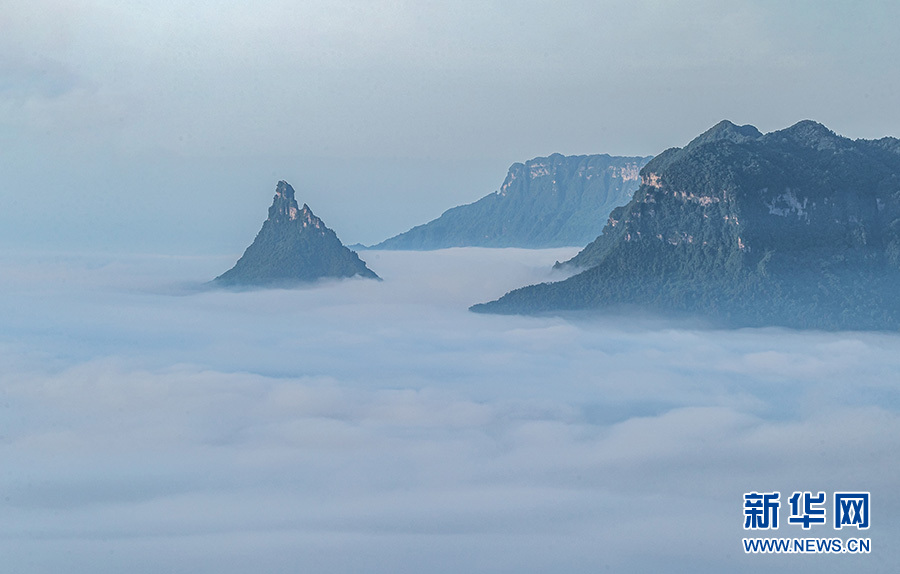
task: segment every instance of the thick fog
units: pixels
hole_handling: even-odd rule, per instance
[[[347,280],[292,290],[206,291],[201,284],[229,267],[235,258],[124,257],[9,253],[0,256],[0,545],[4,571],[38,573],[447,572],[745,571],[793,568],[830,572],[891,570],[898,561],[900,420],[896,374],[900,369],[900,335],[885,333],[821,333],[770,329],[723,331],[628,317],[521,317],[472,314],[466,308],[528,282],[552,280],[548,266],[575,250],[458,249],[433,252],[362,252],[362,256],[385,281]],[[872,497],[871,555],[754,557],[741,549],[744,491],[868,491]],[[809,532],[784,525],[777,536],[835,536],[830,522]]]
[[[313,210],[347,242],[373,244],[499,189],[509,164],[558,152],[568,154],[652,155],[686,143],[724,118],[768,132],[811,118],[850,138],[900,136],[900,79],[894,59],[900,48],[900,4],[893,2],[790,2],[727,0],[572,0],[551,2],[370,0],[267,0],[254,2],[178,0],[19,0],[0,5],[0,248],[79,246],[104,250],[212,253],[245,247],[244,238],[258,229],[259,219],[243,217],[252,210],[262,215],[278,179],[290,180]]]

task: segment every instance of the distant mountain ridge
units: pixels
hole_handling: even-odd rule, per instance
[[[284,181],[278,181],[273,202],[268,211],[268,217],[253,242],[232,268],[214,279],[215,283],[224,286],[288,285],[292,283],[313,281],[322,278],[338,278],[358,276],[378,279],[377,275],[367,267],[357,254],[343,245],[333,230],[329,229],[311,210],[305,203],[300,208],[295,198],[295,192],[291,185]]]
[[[780,325],[803,328],[846,329],[898,329],[900,320],[900,139],[850,140],[809,119],[783,130],[762,134],[756,128],[721,122],[682,148],[668,149],[641,169],[642,184],[630,203],[613,211],[602,234],[565,265],[586,269],[568,280],[520,288],[495,301],[471,307],[477,312],[522,313],[635,306],[656,312],[696,314],[734,326]]]
[[[538,248],[583,245],[597,236],[612,209],[629,201],[639,185],[639,171],[650,158],[601,155],[566,156],[555,154],[512,165],[499,190],[474,202],[449,209],[436,219],[374,245],[371,249],[393,249],[426,250],[465,246]]]

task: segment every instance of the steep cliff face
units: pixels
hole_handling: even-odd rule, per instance
[[[554,154],[548,157],[536,158],[524,163],[513,164],[499,190],[473,203],[449,209],[439,218],[375,245],[373,249],[435,249],[464,246],[515,247],[553,247],[584,244],[597,236],[612,209],[629,201],[639,184],[639,169],[651,158],[635,157],[615,157],[606,155],[568,156]]]
[[[809,120],[764,136],[753,127],[722,122],[681,149],[666,150],[641,170],[642,184],[630,203],[612,212],[602,235],[566,264],[587,270],[561,283],[524,288],[473,310],[493,312],[522,312],[632,305],[660,310],[696,313],[735,324],[838,328],[894,328],[900,324],[900,297],[891,286],[900,272],[900,143],[891,137],[875,141],[846,139]]]
[[[295,199],[294,189],[284,180],[277,183],[273,204],[268,211],[268,217],[255,239],[232,269],[217,277],[213,282],[225,286],[258,285],[283,285],[329,277],[349,277],[357,275],[372,278],[378,278],[355,253],[344,246],[337,237],[310,209],[305,203],[301,208]]]

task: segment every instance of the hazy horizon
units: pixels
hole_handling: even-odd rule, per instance
[[[0,146],[0,204],[0,247],[36,246],[195,254],[230,253],[244,247],[263,218],[276,181],[286,179],[345,243],[372,244],[436,217],[447,208],[472,201],[498,189],[510,164],[557,152],[567,154],[655,155],[669,147],[682,145],[723,118],[768,132],[811,118],[852,139],[900,135],[900,112],[893,103],[900,82],[890,59],[899,41],[891,25],[900,15],[900,7],[883,1],[859,6],[836,2],[600,2],[532,3],[487,2],[444,5],[409,2],[290,2],[275,0],[253,4],[170,1],[121,5],[102,0],[7,2],[0,13]]]

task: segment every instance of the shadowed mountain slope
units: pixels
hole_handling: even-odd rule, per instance
[[[583,245],[597,236],[612,209],[628,202],[639,185],[639,169],[651,158],[635,157],[616,157],[607,155],[569,156],[554,154],[548,157],[536,158],[524,163],[514,163],[499,190],[473,203],[452,208],[436,219],[375,245],[371,249],[396,249],[425,250],[464,246],[537,248]]]
[[[897,329],[900,322],[900,139],[851,140],[837,135],[820,124],[805,120],[791,127],[763,135],[752,126],[738,126],[726,121],[716,125],[683,148],[668,149],[641,169],[642,184],[630,203],[613,211],[602,234],[565,265],[586,269],[565,281],[531,286],[513,291],[496,301],[471,307],[475,312],[532,313],[562,310],[635,307],[659,313],[693,314],[734,326],[779,325],[804,328],[847,329]]]
[[[300,207],[294,197],[294,190],[286,181],[280,181],[277,185],[273,203],[268,212],[268,217],[253,242],[246,250],[235,266],[215,279],[215,283],[224,286],[284,285],[293,283],[313,281],[322,278],[339,278],[356,276],[378,278],[355,253],[343,245],[334,232],[315,216],[306,204]]]

